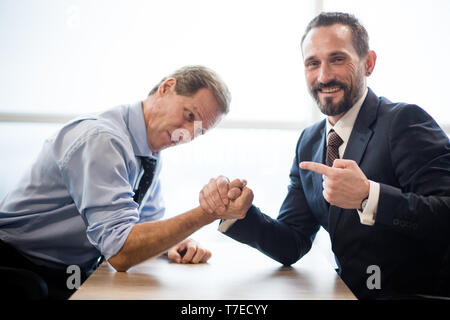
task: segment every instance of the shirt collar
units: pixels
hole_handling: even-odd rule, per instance
[[[130,105],[128,109],[128,129],[131,134],[132,138],[133,149],[136,156],[159,158],[159,152],[152,152],[148,144],[146,128],[141,101],[135,103]]]
[[[327,137],[331,129],[332,129],[340,136],[343,141],[348,141],[358,114],[364,101],[366,97],[368,92],[367,86],[364,93],[361,97],[338,121],[333,127],[329,122],[327,118],[326,123],[326,127]]]

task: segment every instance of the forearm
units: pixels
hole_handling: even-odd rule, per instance
[[[237,220],[224,234],[238,241],[254,247],[266,255],[279,262],[285,265],[290,265],[299,260],[302,256],[308,252],[311,246],[312,242],[310,238],[301,236],[304,230],[296,230],[280,219],[273,219],[259,211],[259,209],[253,206],[250,209],[245,219]],[[308,224],[306,223],[302,226],[307,230]],[[312,227],[314,234],[318,231]]]
[[[160,255],[202,227],[214,221],[216,218],[203,211],[199,206],[187,212],[166,220],[146,222],[135,225],[130,232],[125,243],[119,252],[109,259],[110,264],[118,271],[126,271],[131,267],[150,258]]]

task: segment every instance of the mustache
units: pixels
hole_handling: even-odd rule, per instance
[[[339,81],[333,80],[327,83],[318,83],[316,84],[311,88],[313,92],[315,92],[324,88],[328,88],[338,86],[342,88],[347,89],[347,85],[346,84]]]

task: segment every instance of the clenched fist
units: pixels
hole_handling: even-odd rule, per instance
[[[252,190],[246,186],[247,182],[244,180],[236,179],[229,183],[229,179],[223,176],[220,176],[215,179],[211,179],[208,184],[206,184],[200,192],[199,197],[199,201],[202,208],[205,211],[219,219],[243,219],[251,205],[254,197]]]

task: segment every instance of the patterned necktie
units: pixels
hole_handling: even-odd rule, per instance
[[[329,133],[328,138],[328,142],[326,158],[326,165],[332,167],[333,165],[334,160],[339,158],[339,152],[338,150],[340,145],[342,145],[343,141],[336,132],[332,129]]]
[[[144,172],[139,183],[138,189],[136,190],[133,198],[135,202],[136,202],[140,205],[146,193],[152,182],[154,175],[157,161],[155,159],[147,157],[141,157],[141,161]]]

